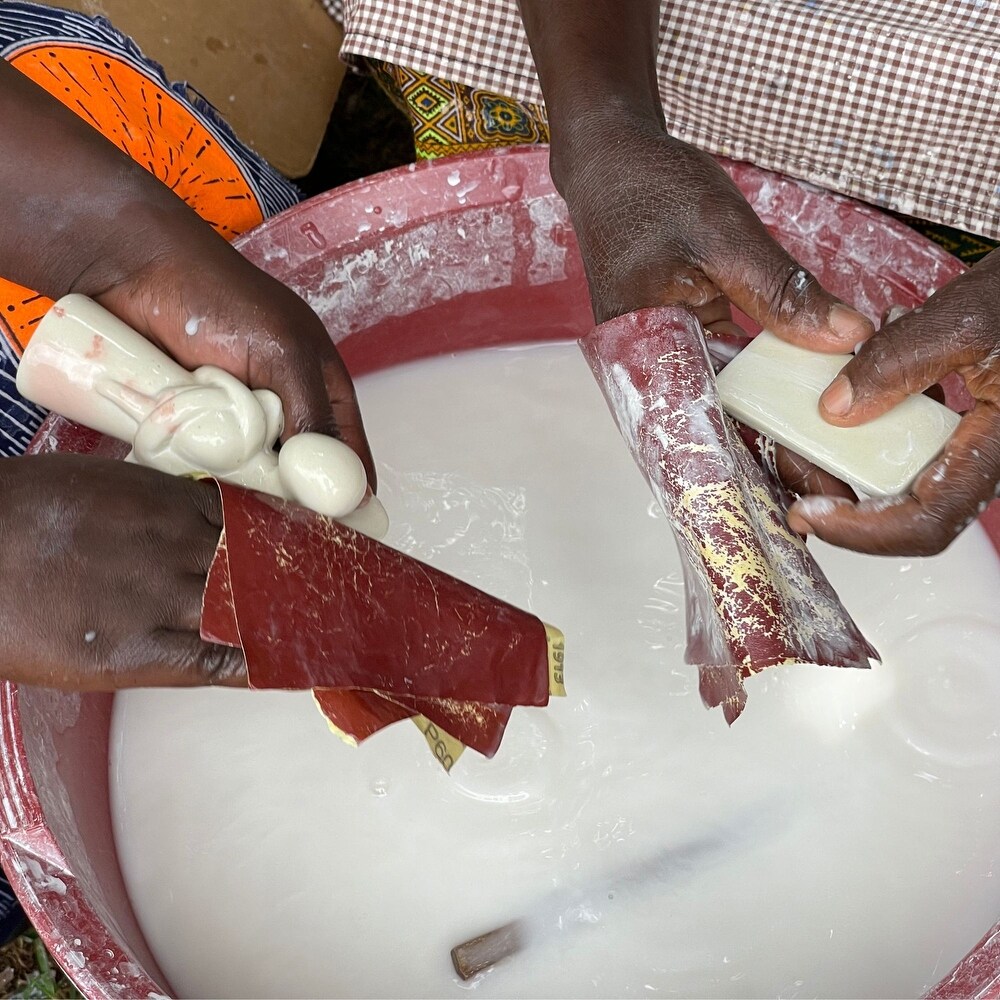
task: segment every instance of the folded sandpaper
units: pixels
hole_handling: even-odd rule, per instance
[[[465,745],[489,757],[496,753],[513,706],[546,706],[551,694],[562,694],[563,637],[531,614],[345,526],[288,502],[215,481],[222,498],[224,529],[205,586],[201,631],[203,639],[243,649],[252,689],[312,689],[316,703],[334,730],[356,744],[393,722],[412,717],[440,762],[449,769]]]
[[[671,307],[645,310],[623,316],[595,328],[580,344],[623,436],[668,519],[681,554],[686,589],[687,662],[699,667],[701,696],[709,707],[721,706],[730,725],[746,705],[745,679],[753,673],[780,664],[803,663],[867,668],[878,655],[859,630],[799,536],[790,530],[785,516],[791,497],[749,451],[738,426],[721,409],[700,323],[688,310]]]

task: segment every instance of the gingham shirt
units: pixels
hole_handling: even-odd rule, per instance
[[[1000,237],[1000,0],[664,0],[661,5],[658,69],[660,92],[670,133],[707,150],[751,162],[869,202],[992,237]],[[345,27],[344,57],[370,57],[523,100],[543,100],[515,0],[322,0]]]

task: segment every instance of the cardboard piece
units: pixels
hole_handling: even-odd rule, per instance
[[[338,57],[344,34],[318,0],[108,0],[55,0],[54,6],[107,17],[116,28],[134,39],[146,55],[162,64],[170,79],[186,81],[219,111],[239,137],[285,175],[294,178],[306,175],[314,161],[346,70]]]

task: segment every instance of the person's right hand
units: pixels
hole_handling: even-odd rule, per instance
[[[570,209],[588,276],[595,318],[599,323],[627,312],[654,306],[685,305],[693,309],[707,328],[734,332],[728,321],[730,303],[780,337],[810,349],[838,353],[849,351],[874,331],[866,318],[831,295],[772,238],[738,188],[711,156],[667,134],[660,122],[646,115],[609,117],[599,111],[575,124],[570,138],[552,150],[552,174]]]
[[[245,259],[163,183],[71,111],[0,58],[0,191],[5,213],[0,235],[0,275],[54,299],[72,291],[92,297],[189,369],[214,364],[254,389],[271,389],[283,402],[286,435],[308,431],[337,435],[360,455],[374,490],[375,473],[351,379],[320,319],[303,299]]]
[[[71,289],[91,296],[190,371],[207,364],[221,368],[252,389],[270,389],[281,399],[284,413],[283,439],[306,431],[334,436],[348,444],[363,460],[371,489],[377,488],[375,469],[351,378],[320,318],[299,295],[249,262],[178,201],[166,212],[144,205],[135,209],[136,216],[151,216],[148,235],[129,257],[127,266],[108,269],[99,261],[76,280]]]
[[[166,475],[131,464],[75,455],[49,455],[0,461],[0,576],[5,582],[4,600],[0,605],[0,676],[16,682],[64,689],[102,691],[139,686],[246,685],[245,663],[241,651],[203,642],[199,634],[203,590],[221,530],[221,501],[214,485]]]

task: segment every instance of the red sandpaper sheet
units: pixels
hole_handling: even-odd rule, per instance
[[[339,730],[349,734],[358,744],[381,729],[397,721],[421,716],[464,744],[491,759],[498,750],[513,707],[429,699],[407,698],[372,692],[330,689],[315,689],[313,693],[317,705],[329,721]]]
[[[284,501],[217,482],[223,502],[224,530],[206,583],[201,630],[204,639],[244,649],[251,688],[312,689],[321,710],[336,728],[359,743],[386,725],[420,715],[456,739],[490,757],[497,751],[513,705],[546,706],[550,691],[549,641],[544,624],[536,617],[349,528]]]
[[[699,667],[701,696],[710,707],[721,705],[729,724],[739,716],[746,703],[745,679],[752,673],[774,665],[799,662],[866,669],[878,654],[862,635],[799,536],[787,528],[787,494],[751,455],[735,424],[721,409],[701,327],[690,311],[664,307],[630,314],[598,326],[580,344],[633,456],[668,517],[681,554],[686,588],[688,642],[686,660]]]

